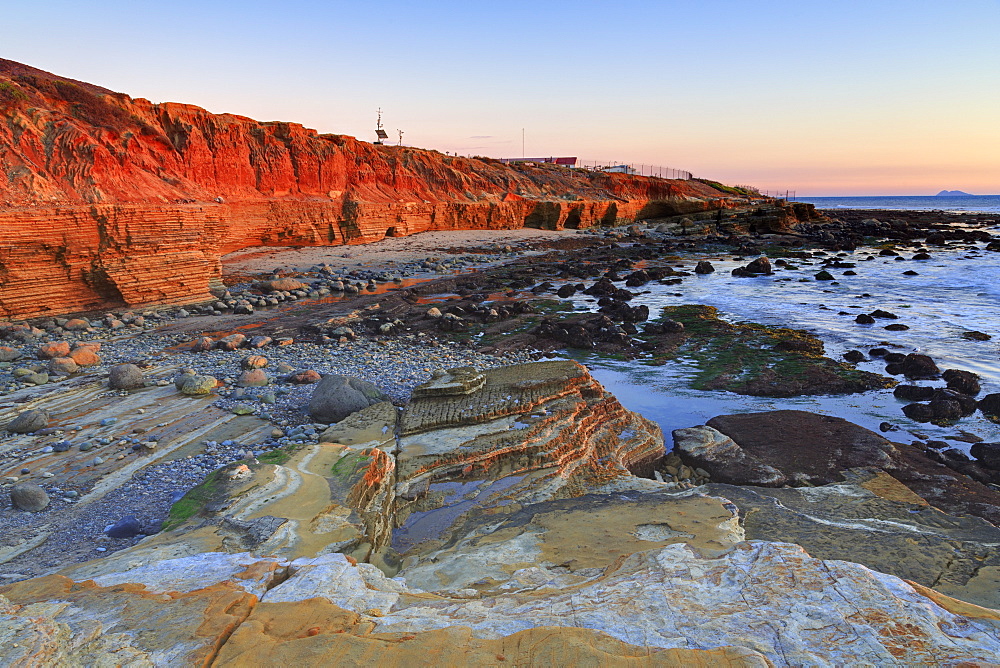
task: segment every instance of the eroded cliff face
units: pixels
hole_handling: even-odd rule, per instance
[[[183,303],[207,299],[209,286],[220,277],[219,257],[227,252],[258,245],[328,245],[364,243],[431,230],[542,228],[582,228],[645,217],[684,214],[738,204],[731,197],[699,181],[677,181],[549,167],[509,166],[490,159],[467,159],[408,147],[378,146],[343,135],[321,135],[296,123],[264,122],[175,103],[156,104],[81,82],[74,82],[9,61],[0,60],[0,228],[0,317],[24,317],[126,304]]]

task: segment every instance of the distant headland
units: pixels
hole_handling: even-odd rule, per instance
[[[955,190],[942,190],[935,196],[942,197],[970,196],[974,196],[972,194],[963,191]]]

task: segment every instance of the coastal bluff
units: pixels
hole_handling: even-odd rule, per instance
[[[495,159],[445,156],[437,151],[367,143],[345,135],[323,134],[290,122],[262,122],[231,114],[214,114],[193,105],[151,102],[0,59],[0,213],[0,318],[40,316],[127,305],[192,303],[209,299],[209,288],[220,285],[220,256],[246,247],[358,244],[434,230],[543,228],[548,229],[583,228],[738,207],[750,202],[699,180],[673,180],[563,168],[552,165],[506,165]]]

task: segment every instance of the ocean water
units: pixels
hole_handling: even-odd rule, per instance
[[[1000,254],[984,250],[985,242],[962,248],[930,249],[931,260],[912,260],[912,252],[901,251],[902,260],[877,256],[877,250],[865,248],[839,255],[842,261],[855,263],[856,276],[843,276],[845,269],[828,269],[838,280],[831,282],[813,280],[823,259],[793,260],[797,268],[789,270],[776,267],[775,275],[738,279],[729,272],[749,259],[737,261],[731,256],[692,256],[682,260],[689,272],[698,259],[709,259],[717,269],[714,274],[690,276],[680,285],[665,286],[652,282],[641,288],[649,291],[631,302],[647,304],[654,318],[663,306],[678,304],[704,304],[716,307],[725,319],[804,329],[823,339],[827,355],[837,360],[849,349],[866,352],[876,346],[904,353],[915,352],[931,355],[941,369],[967,369],[981,375],[982,394],[1000,392]],[[781,409],[807,410],[841,417],[876,431],[885,420],[901,427],[889,437],[904,442],[926,438],[950,440],[964,430],[990,441],[1000,441],[1000,426],[978,414],[945,427],[911,421],[900,411],[904,403],[885,390],[842,396],[813,396],[784,399],[754,397],[689,389],[687,379],[695,372],[692,362],[681,360],[658,367],[574,351],[571,356],[589,367],[597,378],[628,407],[661,424],[669,446],[671,430],[702,424],[715,415]],[[873,325],[856,324],[855,316],[878,308],[898,314],[899,320],[879,320]],[[856,365],[863,370],[884,373],[884,362],[877,358]],[[994,336],[988,341],[967,341],[961,334],[974,329]],[[579,311],[597,307],[585,295],[575,301]],[[886,331],[884,325],[901,322],[911,328],[905,331]],[[918,381],[920,385],[944,386],[943,381]],[[967,451],[968,445],[956,441],[954,446]],[[909,269],[917,272],[917,276],[903,274]]]
[[[796,201],[814,204],[819,209],[873,209],[896,210],[917,210],[921,211],[934,210],[983,213],[994,212],[1000,213],[1000,195],[974,195],[970,196],[882,196],[836,197],[796,197]]]

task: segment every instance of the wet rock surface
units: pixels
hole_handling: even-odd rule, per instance
[[[0,367],[0,425],[36,408],[49,412],[31,431],[0,436],[0,479],[7,490],[26,483],[38,485],[50,503],[39,511],[0,507],[0,631],[16,641],[0,645],[0,660],[74,663],[105,655],[123,663],[348,662],[371,659],[457,663],[586,661],[741,665],[989,663],[1000,651],[998,586],[996,444],[976,443],[969,458],[946,442],[906,445],[838,419],[797,410],[719,417],[674,435],[678,447],[666,454],[656,425],[626,409],[580,366],[567,360],[500,366],[529,359],[527,349],[573,346],[640,357],[700,335],[704,319],[643,313],[642,292],[653,281],[684,281],[686,272],[648,262],[676,244],[652,229],[622,232],[628,253],[593,234],[587,262],[540,261],[378,293],[375,280],[357,276],[351,298],[327,302],[321,293],[346,277],[294,277],[308,288],[230,294],[167,319],[152,312],[89,318],[71,330],[55,322],[5,329],[11,367]],[[915,384],[899,385],[896,396],[960,413],[992,406],[989,394],[978,400],[975,373],[947,371],[885,344],[869,352]],[[380,391],[330,425],[308,412],[317,380],[337,375],[371,383]],[[41,341],[51,336],[100,357],[99,363],[34,385],[48,364],[34,358]],[[808,335],[764,332],[775,354],[823,355]],[[109,386],[109,372],[118,364],[132,364],[144,380],[131,389]],[[549,299],[594,298],[594,312],[570,314]],[[818,222],[806,234],[829,235],[833,245],[852,243],[850,234]],[[179,389],[196,377],[213,379],[205,394],[186,396]],[[772,276],[800,258],[770,262]],[[848,265],[833,259],[823,265],[838,275]],[[262,384],[242,382],[252,371],[263,372]],[[868,306],[873,322],[894,315]],[[80,347],[82,337],[99,338],[100,348]]]
[[[1000,493],[990,485],[968,477],[913,446],[893,443],[881,435],[839,418],[802,411],[787,410],[714,417],[706,425],[731,440],[730,450],[737,446],[755,461],[764,462],[793,484],[823,485],[843,480],[843,471],[858,467],[875,467],[885,470],[919,496],[947,512],[976,515],[995,524],[1000,523]],[[736,484],[762,484],[750,467],[744,475],[724,456],[713,458],[703,456],[713,450],[699,450],[703,457],[696,461],[714,478]],[[675,443],[685,443],[685,434],[675,434]],[[683,448],[677,452],[684,458]]]

